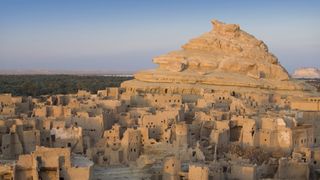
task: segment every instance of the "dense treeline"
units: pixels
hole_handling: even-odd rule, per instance
[[[320,79],[301,79],[304,80],[309,84],[317,88],[319,93],[320,91]]]
[[[107,76],[92,76],[64,75],[0,75],[0,93],[10,93],[15,96],[33,96],[59,94],[63,94],[76,93],[78,89],[91,91],[91,92],[96,94],[97,90],[104,89],[107,87],[118,87],[123,81],[128,80],[133,78],[131,77]]]
[[[124,81],[132,79],[132,77],[106,76],[100,76],[88,75],[84,76],[74,75],[0,75],[0,93],[10,93],[15,96],[35,96],[44,95],[63,94],[76,93],[79,89],[83,90],[87,90],[95,94],[98,90],[104,89],[107,87],[118,87]],[[319,93],[320,91],[320,79],[303,79],[308,83],[318,88]]]

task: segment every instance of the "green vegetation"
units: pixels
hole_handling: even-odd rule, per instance
[[[63,94],[76,93],[78,89],[85,90],[95,93],[99,90],[104,89],[107,87],[118,87],[124,81],[132,79],[132,77],[106,76],[98,76],[88,75],[84,76],[76,75],[0,75],[0,93],[10,93],[15,96],[34,96],[59,94]]]
[[[122,82],[128,80],[132,79],[132,77],[108,76],[82,75],[84,76],[76,75],[0,75],[0,93],[10,93],[15,96],[32,96],[36,97],[42,95],[64,94],[75,93],[80,89],[83,90],[87,90],[95,94],[98,90],[104,89],[107,87],[119,87]],[[320,79],[303,79],[308,83],[318,88],[319,93],[320,91]]]

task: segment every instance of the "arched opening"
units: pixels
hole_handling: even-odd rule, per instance
[[[231,96],[235,96],[235,92],[233,91],[232,90]]]

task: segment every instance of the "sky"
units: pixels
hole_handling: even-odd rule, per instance
[[[151,62],[153,57],[178,49],[189,40],[211,30],[212,26],[210,20],[215,19],[229,23],[240,24],[241,28],[265,42],[268,46],[270,51],[277,56],[281,64],[290,72],[299,67],[320,67],[320,1],[271,0],[265,1],[244,1],[234,0],[226,1],[211,0],[206,1],[196,0],[192,1],[186,0],[104,0],[9,0],[0,0],[0,70],[34,70],[39,69],[56,70],[119,71],[136,71],[142,69],[154,68],[156,66]]]

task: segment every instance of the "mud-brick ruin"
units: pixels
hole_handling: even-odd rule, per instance
[[[94,94],[81,90],[74,94],[34,97],[13,97],[9,94],[0,94],[0,179],[53,180],[117,179],[186,180],[232,179],[245,180],[268,179],[320,179],[320,94],[312,87],[301,81],[292,79],[273,54],[269,52],[265,43],[242,30],[235,24],[227,24],[214,20],[212,30],[196,38],[192,39],[179,50],[154,58],[153,62],[159,65],[157,69],[142,71],[135,74],[134,79],[123,83],[120,88],[107,88]]]

